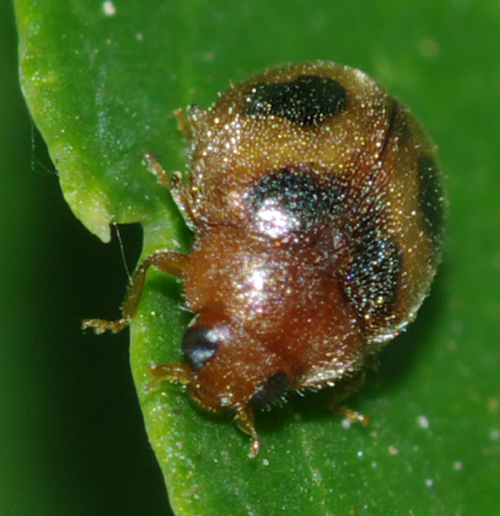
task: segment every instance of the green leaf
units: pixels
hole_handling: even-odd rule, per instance
[[[181,308],[181,287],[175,280],[151,271],[140,311],[132,327],[131,363],[149,437],[164,473],[172,506],[178,515],[325,514],[494,514],[499,473],[500,438],[497,335],[500,254],[497,236],[500,228],[499,179],[493,168],[499,161],[497,135],[500,47],[495,44],[500,26],[500,11],[494,3],[376,2],[293,2],[179,0],[139,2],[52,1],[40,2],[17,0],[22,86],[33,117],[48,144],[68,204],[84,224],[104,241],[110,240],[109,223],[142,222],[145,239],[143,257],[158,249],[189,250],[191,236],[170,196],[141,163],[144,152],[153,152],[168,171],[184,170],[184,148],[173,112],[193,102],[208,107],[222,90],[261,69],[279,63],[322,58],[359,67],[380,81],[414,110],[439,146],[450,199],[448,238],[443,263],[431,296],[413,326],[381,355],[381,373],[350,400],[350,406],[373,417],[371,428],[346,428],[329,407],[327,391],[293,398],[282,408],[257,416],[264,449],[255,461],[248,460],[248,438],[236,429],[229,416],[210,415],[198,409],[178,385],[164,385],[148,392],[150,364],[180,361],[180,342],[188,316]]]

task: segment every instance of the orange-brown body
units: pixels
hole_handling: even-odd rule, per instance
[[[376,353],[384,343],[398,335],[413,318],[428,292],[439,261],[443,222],[443,196],[439,173],[433,158],[433,148],[409,112],[362,72],[333,63],[317,62],[275,68],[227,91],[208,112],[193,106],[183,124],[192,148],[190,182],[179,187],[176,198],[197,233],[193,255],[189,258],[173,253],[159,253],[142,266],[120,323],[87,322],[99,330],[122,328],[135,313],[146,270],[151,264],[185,279],[185,305],[197,316],[183,341],[185,364],[159,366],[152,371],[160,379],[188,384],[194,400],[209,411],[235,410],[240,427],[253,436],[252,455],[256,455],[260,444],[253,420],[253,408],[274,404],[290,390],[317,389],[342,383],[358,384],[368,357]]]

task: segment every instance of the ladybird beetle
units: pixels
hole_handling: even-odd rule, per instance
[[[412,321],[428,292],[439,261],[443,231],[444,197],[439,169],[435,161],[433,147],[411,114],[364,72],[339,64],[319,61],[273,68],[225,92],[209,111],[192,105],[187,115],[177,114],[192,151],[189,182],[176,184],[173,194],[196,234],[192,256],[162,250],[146,259],[135,275],[120,321],[86,320],[83,325],[100,333],[107,330],[119,331],[130,323],[138,308],[148,268],[153,266],[184,281],[186,306],[195,316],[182,341],[183,363],[153,366],[150,370],[157,380],[186,384],[193,399],[207,411],[233,410],[239,427],[252,437],[251,456],[256,456],[261,446],[254,419],[254,410],[275,404],[290,391],[336,387],[341,397],[358,387],[370,359]],[[149,154],[148,163],[163,184],[168,185],[167,175]],[[361,415],[348,411],[353,418]]]

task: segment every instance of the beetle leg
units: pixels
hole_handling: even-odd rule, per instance
[[[370,423],[370,417],[362,414],[346,407],[342,406],[337,408],[338,412],[351,423],[361,422],[364,426],[368,426]]]
[[[155,378],[148,387],[150,389],[155,388],[158,383],[165,381],[172,383],[179,383],[183,385],[188,385],[192,383],[193,379],[193,374],[190,368],[185,364],[164,364],[160,365],[150,366],[149,371]]]
[[[249,458],[256,458],[260,450],[261,446],[260,438],[255,426],[255,418],[252,408],[248,406],[244,408],[237,409],[236,421],[239,428],[241,430],[252,437],[252,442],[249,454]]]
[[[178,108],[174,113],[178,121],[180,131],[183,133],[187,141],[190,143],[194,140],[194,133],[193,126],[189,117],[187,116],[182,108]]]
[[[333,392],[332,407],[343,417],[347,419],[352,423],[362,422],[364,426],[368,426],[370,422],[370,417],[362,414],[339,404],[351,394],[359,389],[364,380],[364,371],[358,371],[352,376],[344,379],[335,386]]]
[[[153,155],[152,153],[148,152],[143,155],[143,164],[147,167],[149,172],[150,172],[156,176],[159,183],[164,187],[168,189],[173,187],[171,180],[164,169],[159,162]]]
[[[148,257],[141,265],[135,275],[129,287],[127,295],[122,311],[122,317],[116,321],[109,321],[98,319],[87,319],[83,321],[82,329],[94,328],[95,333],[100,334],[106,331],[119,332],[131,323],[137,312],[143,293],[148,269],[152,266],[168,274],[171,274],[184,279],[185,272],[189,264],[190,256],[176,252],[164,251],[159,251]]]
[[[143,158],[149,171],[156,176],[160,185],[170,190],[173,190],[172,194],[180,208],[184,210],[187,217],[195,223],[196,219],[195,210],[193,204],[194,203],[189,185],[183,182],[181,173],[177,173],[170,178],[159,162],[149,151]]]
[[[179,123],[179,128],[184,134],[187,143],[191,145],[196,139],[196,135],[202,131],[206,127],[208,112],[198,105],[194,104],[189,106],[187,116],[183,109],[178,109],[174,113]]]

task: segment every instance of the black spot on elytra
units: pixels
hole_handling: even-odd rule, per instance
[[[263,236],[284,241],[309,241],[315,238],[317,234],[343,206],[347,193],[347,186],[335,177],[326,180],[308,168],[303,170],[284,169],[259,178],[255,183],[251,197],[252,207],[252,230]]]
[[[290,388],[290,378],[284,373],[277,373],[269,379],[263,386],[258,389],[251,399],[250,402],[254,408],[259,409],[268,407],[282,400]]]
[[[436,252],[438,251],[442,239],[444,228],[444,194],[439,169],[434,159],[429,156],[424,154],[419,158],[418,170],[420,186],[420,193],[419,197],[420,207],[424,216],[427,226],[429,235],[434,243]]]
[[[187,330],[182,341],[182,349],[184,356],[186,362],[193,371],[197,371],[203,367],[213,356],[219,347],[219,343],[217,339],[217,332],[205,327],[192,327]]]
[[[304,75],[291,82],[285,83],[261,83],[254,86],[247,97],[247,106],[246,111],[249,116],[267,117],[272,116],[281,117],[305,127],[317,126],[326,120],[343,112],[347,106],[347,92],[344,86],[333,79],[309,75]]]
[[[344,286],[346,294],[354,305],[357,312],[368,325],[376,325],[390,310],[398,295],[403,264],[403,255],[397,243],[388,236],[383,234],[377,223],[372,219],[365,222],[353,235],[354,247],[350,267],[344,277]]]

